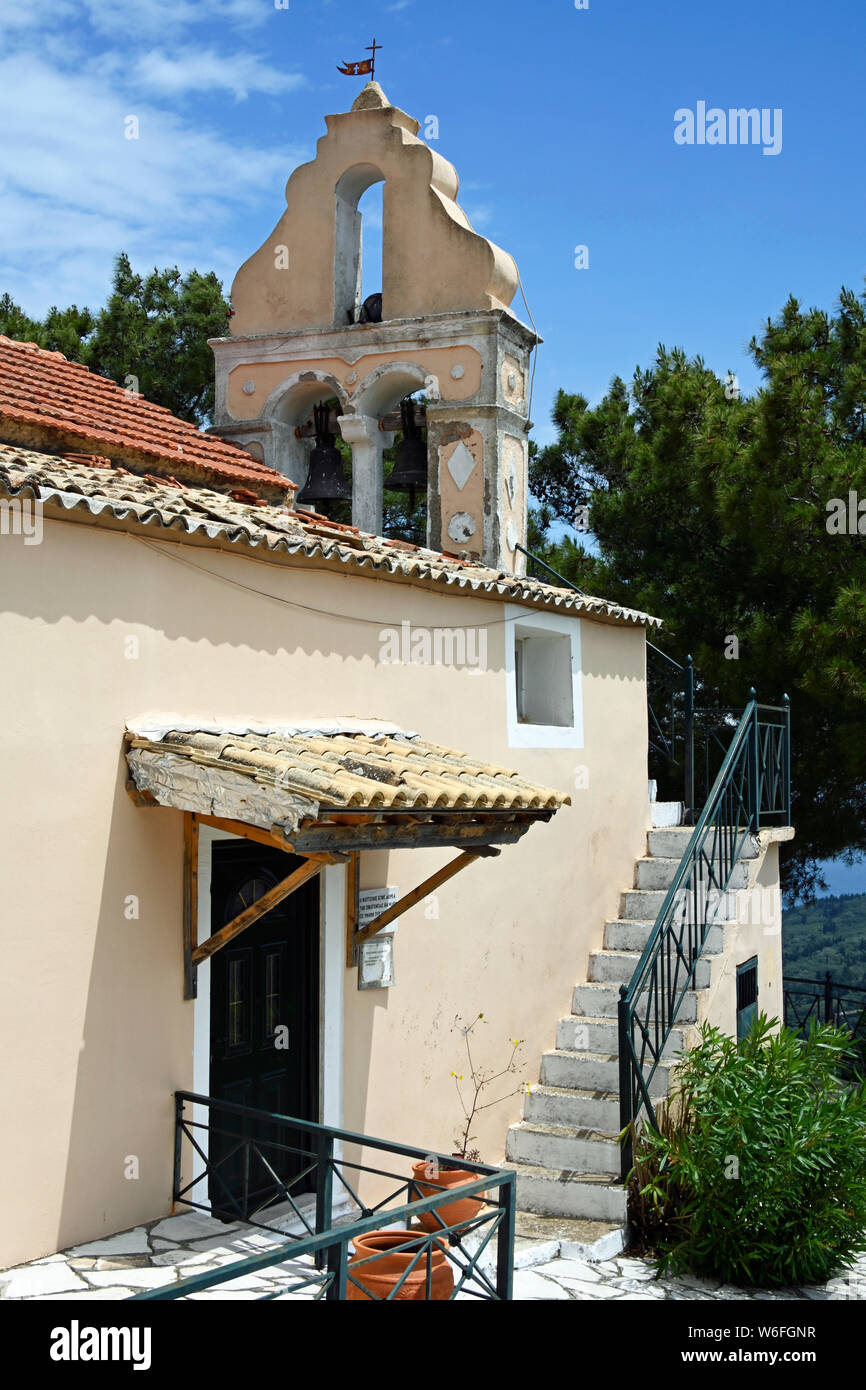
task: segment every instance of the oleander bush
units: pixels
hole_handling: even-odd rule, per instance
[[[805,1040],[761,1014],[747,1037],[739,1041],[703,1024],[697,1045],[685,1054],[674,1075],[671,1098],[657,1114],[657,1126],[644,1125],[635,1140],[635,1163],[630,1178],[631,1218],[640,1242],[657,1255],[659,1273],[690,1273],[734,1284],[772,1287],[826,1282],[866,1247],[866,1082],[856,1068],[857,1048],[850,1034],[828,1025],[815,1025]]]

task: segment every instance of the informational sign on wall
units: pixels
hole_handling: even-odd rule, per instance
[[[358,950],[358,989],[391,988],[394,983],[393,952],[394,926],[390,925],[361,944]],[[359,890],[358,915],[357,926],[359,931],[397,902],[399,894],[395,886]]]
[[[398,889],[394,886],[386,886],[381,888],[363,889],[359,891],[359,906],[357,928],[361,929],[370,923],[378,916],[396,903],[398,899]],[[394,926],[390,925],[389,930],[394,931]]]
[[[391,988],[394,983],[393,950],[393,934],[377,935],[360,944],[360,954],[358,974],[358,989]]]

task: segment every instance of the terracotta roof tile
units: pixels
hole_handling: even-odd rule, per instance
[[[143,529],[168,538],[171,531],[182,530],[216,546],[242,545],[278,559],[296,556],[307,560],[321,557],[330,566],[354,569],[371,575],[384,574],[467,596],[478,595],[620,623],[651,627],[661,626],[660,620],[609,601],[529,578],[490,569],[482,564],[420,547],[406,550],[313,513],[268,503],[239,501],[229,493],[198,485],[179,488],[174,477],[148,477],[120,468],[93,467],[28,449],[0,443],[0,495],[30,494],[41,499],[48,516],[84,510],[99,522]]]
[[[246,777],[261,790],[271,786],[294,800],[291,809],[297,818],[299,798],[311,802],[302,814],[312,820],[330,812],[451,810],[468,813],[491,811],[553,813],[570,802],[571,796],[522,778],[518,773],[402,732],[384,734],[299,732],[289,736],[276,732],[239,734],[219,731],[140,728],[126,731],[127,759],[136,786],[166,805],[180,805],[189,810],[190,780],[183,767],[212,769],[205,783],[211,798],[222,774],[233,780]],[[271,804],[267,828],[278,819]],[[171,777],[173,767],[181,776]]]
[[[19,343],[0,334],[0,434],[4,421],[34,428],[43,444],[77,440],[103,445],[114,454],[129,451],[153,460],[177,465],[181,457],[186,470],[213,486],[243,483],[250,487],[285,493],[297,487],[289,479],[259,462],[240,446],[205,433],[160,406],[128,392],[114,382],[66,359],[61,353],[44,350],[31,343]]]

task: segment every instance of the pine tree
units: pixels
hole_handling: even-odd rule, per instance
[[[802,309],[793,297],[749,346],[764,382],[752,398],[741,397],[730,379],[721,382],[699,358],[660,347],[651,369],[636,371],[630,388],[618,377],[601,403],[591,409],[583,397],[559,391],[553,414],[559,438],[534,454],[530,467],[532,491],[546,512],[544,559],[583,588],[646,610],[665,619],[664,647],[680,660],[691,651],[700,675],[702,702],[741,707],[752,684],[766,703],[777,703],[786,690],[792,698],[792,774],[796,839],[785,854],[784,879],[788,895],[810,895],[819,879],[818,860],[866,852],[866,297],[843,288],[836,313]],[[554,545],[549,540],[551,522],[571,524],[580,505],[587,506],[596,549],[573,539]],[[847,528],[850,492],[863,501],[862,532]],[[827,528],[844,499],[847,529],[838,534]],[[730,636],[737,638],[739,660],[730,659]]]

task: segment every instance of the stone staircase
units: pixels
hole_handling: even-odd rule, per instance
[[[555,1046],[542,1057],[539,1084],[529,1088],[522,1119],[507,1132],[506,1165],[517,1172],[517,1206],[524,1219],[548,1225],[552,1234],[564,1223],[585,1223],[584,1242],[590,1245],[595,1230],[608,1255],[612,1230],[626,1228],[626,1194],[620,1180],[617,1004],[621,985],[631,979],[692,832],[668,814],[665,827],[648,831],[646,856],[636,862],[633,887],[622,893],[619,918],[605,924],[602,948],[590,953],[587,981],[573,988],[570,1015],[557,1023]],[[673,1060],[688,1045],[701,1012],[701,998],[724,963],[724,953],[733,938],[734,921],[714,924],[697,968],[694,989],[688,993],[663,1055],[671,1061],[659,1065],[653,1079],[653,1100],[666,1096]],[[731,885],[732,892],[748,889],[750,865],[740,862]],[[753,860],[759,852],[756,844],[747,844],[744,857]]]

